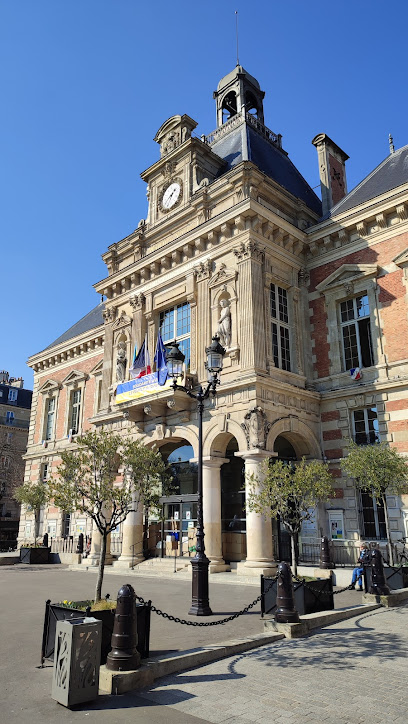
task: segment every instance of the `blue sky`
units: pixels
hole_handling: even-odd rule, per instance
[[[101,255],[109,245],[129,234],[146,214],[145,186],[138,174],[158,159],[159,148],[152,140],[161,123],[172,115],[186,113],[198,121],[197,134],[208,133],[216,127],[213,93],[218,81],[236,65],[235,10],[239,11],[239,54],[241,64],[258,79],[265,93],[265,124],[283,136],[283,146],[312,187],[319,184],[317,157],[310,140],[319,132],[325,132],[348,153],[347,174],[349,191],[388,154],[388,133],[392,131],[396,149],[408,143],[406,36],[408,5],[401,1],[358,0],[341,2],[289,0],[285,2],[223,0],[194,3],[181,0],[0,0],[0,85],[3,103],[0,118],[0,220],[2,316],[0,367],[26,380],[26,387],[32,386],[32,374],[25,364],[28,357],[44,348],[100,301],[92,286],[106,275]]]

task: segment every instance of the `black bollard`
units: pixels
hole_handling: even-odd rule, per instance
[[[330,556],[329,544],[327,536],[323,536],[321,539],[320,560],[319,568],[324,569],[331,569],[335,567],[331,561]]]
[[[281,562],[278,567],[277,594],[276,603],[277,609],[275,615],[275,621],[282,623],[294,623],[299,622],[299,615],[294,604],[294,596],[291,569],[289,565],[285,562]]]
[[[46,547],[48,547],[49,540],[48,533],[45,533],[43,537],[43,541],[42,545]]]
[[[82,554],[84,550],[84,537],[83,533],[80,533],[78,539],[78,541],[76,551],[77,554]]]
[[[127,671],[136,669],[140,664],[140,655],[136,648],[138,643],[137,628],[136,598],[134,588],[127,584],[122,586],[118,593],[115,617],[111,641],[112,649],[108,655],[106,665],[108,669],[115,671]]]
[[[383,564],[381,553],[377,548],[371,551],[371,582],[370,593],[378,595],[390,595],[390,590],[385,580]]]

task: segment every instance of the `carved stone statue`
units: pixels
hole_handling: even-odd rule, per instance
[[[221,309],[220,316],[217,329],[217,334],[219,335],[221,344],[226,348],[229,348],[231,343],[231,313],[228,299],[221,299],[220,303]]]
[[[127,361],[126,356],[126,346],[125,342],[121,341],[118,345],[116,364],[116,381],[120,383],[120,382],[124,382],[126,374],[126,365]]]
[[[245,422],[241,424],[242,428],[244,429],[247,441],[248,449],[258,448],[259,449],[264,449],[266,445],[266,439],[271,426],[267,419],[265,412],[261,407],[258,406],[251,409],[245,416]]]

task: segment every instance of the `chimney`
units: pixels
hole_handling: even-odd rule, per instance
[[[339,202],[347,193],[347,188],[345,162],[350,157],[325,134],[322,133],[315,136],[311,143],[317,148],[319,167],[321,188],[323,215],[327,215],[331,208]]]

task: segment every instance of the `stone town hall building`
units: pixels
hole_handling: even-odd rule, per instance
[[[138,349],[146,337],[152,358],[159,328],[165,343],[176,338],[186,356],[186,379],[193,385],[206,381],[205,350],[219,326],[221,312],[226,320],[224,370],[216,401],[207,401],[204,416],[204,515],[207,553],[214,573],[233,561],[256,574],[269,567],[277,554],[277,526],[257,514],[245,512],[245,473],[257,473],[264,459],[275,456],[291,460],[303,457],[329,460],[337,496],[320,507],[302,535],[303,548],[326,532],[338,546],[355,546],[360,537],[374,541],[385,537],[383,509],[371,496],[358,494],[351,480],[341,473],[340,462],[350,438],[369,443],[385,439],[403,454],[408,453],[408,303],[408,147],[394,151],[351,192],[347,193],[345,163],[348,156],[323,132],[312,139],[318,153],[322,202],[294,166],[282,145],[282,137],[264,125],[263,93],[257,80],[239,66],[221,80],[214,94],[218,127],[209,135],[193,136],[197,123],[187,115],[169,117],[154,136],[161,152],[141,177],[147,184],[148,213],[131,235],[111,245],[103,255],[108,275],[94,286],[104,300],[46,349],[29,358],[35,375],[32,413],[26,460],[26,480],[46,479],[58,464],[60,451],[69,447],[79,432],[102,425],[126,432],[157,446],[175,469],[178,490],[163,502],[163,523],[156,525],[155,552],[167,555],[171,530],[181,529],[180,552],[186,553],[197,512],[197,479],[193,461],[197,458],[197,413],[193,401],[168,387],[147,389],[138,396],[117,399],[116,385],[127,381],[135,343]],[[132,544],[136,559],[141,550],[141,513],[129,514],[112,548],[122,565],[130,565]],[[91,532],[90,522],[50,507],[44,513],[44,528],[53,538]],[[389,498],[391,526],[395,539],[407,534],[408,510],[401,499]],[[22,513],[19,537],[25,539],[29,516]],[[93,532],[91,560],[98,558],[99,537]]]

